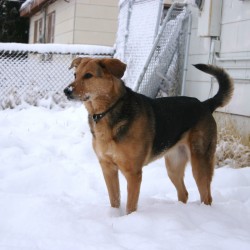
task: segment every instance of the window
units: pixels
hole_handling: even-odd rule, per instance
[[[52,12],[47,15],[46,35],[46,43],[52,43],[54,42],[54,38],[55,22],[55,11]]]
[[[39,19],[34,22],[34,43],[54,43],[54,39],[55,21],[55,10],[47,15],[45,22],[44,23],[44,19],[42,18]],[[44,35],[45,29],[44,31],[44,26],[45,25],[46,32]]]
[[[42,43],[43,41],[43,21],[41,17],[40,19],[36,20],[34,24],[34,43]]]

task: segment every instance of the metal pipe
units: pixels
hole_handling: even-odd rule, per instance
[[[161,18],[163,11],[163,0],[160,0],[159,5],[158,9],[159,7],[157,20],[154,36],[154,38],[157,36],[160,25]]]
[[[127,45],[129,33],[130,22],[131,18],[132,11],[134,0],[131,0],[130,2],[129,0],[128,13],[126,27],[126,32],[124,40],[124,45],[123,58],[125,58],[126,51],[127,49]]]
[[[250,82],[249,83],[250,78],[233,78],[233,80],[239,80],[248,81],[244,84],[249,84]]]
[[[216,61],[250,61],[250,57],[241,57],[235,58],[231,57],[227,58],[222,58],[216,55],[215,56]]]
[[[183,69],[183,73],[181,89],[181,95],[184,95],[186,83],[186,78],[188,67],[187,69],[188,65],[188,57],[190,42],[191,33],[192,21],[192,15],[190,11],[189,12],[188,28],[188,32],[185,51],[184,62]]]
[[[46,23],[47,10],[47,6],[44,6],[43,9],[43,16],[44,22],[43,20],[44,24],[43,29],[43,33],[42,38],[43,36],[42,40],[43,39],[42,43],[46,43],[46,29],[47,21]]]
[[[226,69],[230,69],[237,70],[246,69],[250,69],[249,65],[248,67],[246,66],[235,67],[233,66],[222,66]]]

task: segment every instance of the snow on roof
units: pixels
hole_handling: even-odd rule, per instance
[[[0,52],[1,50],[10,51],[27,51],[41,53],[61,53],[65,54],[67,53],[78,54],[76,53],[93,55],[104,54],[114,54],[114,48],[112,47],[96,45],[68,44],[31,44],[11,43],[0,43]]]
[[[37,0],[27,0],[21,5],[20,10],[22,10],[33,3],[34,2]]]

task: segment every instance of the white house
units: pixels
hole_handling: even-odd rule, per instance
[[[22,6],[20,10],[20,15],[24,17],[30,17],[29,43],[52,43],[75,44],[82,44],[105,45],[112,46],[115,41],[117,27],[118,5],[118,0],[27,0]]]
[[[219,110],[223,113],[217,113],[217,123],[224,120],[220,114],[227,113],[231,114],[230,118],[248,144],[250,141],[250,27],[250,0],[205,0],[196,2],[202,2],[203,6],[200,11],[197,7],[192,7],[192,26],[191,37],[188,61],[188,68],[187,79],[185,89],[185,95],[194,96],[202,100],[206,99],[214,94],[217,90],[217,83],[207,75],[196,70],[192,65],[198,63],[212,63],[224,67],[234,79],[235,87],[234,95],[229,105],[224,109]]]

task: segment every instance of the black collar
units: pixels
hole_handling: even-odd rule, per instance
[[[115,108],[124,97],[123,95],[122,97],[117,100],[112,106],[105,111],[101,113],[97,114],[93,114],[92,117],[93,121],[96,123],[98,123],[104,116]]]

